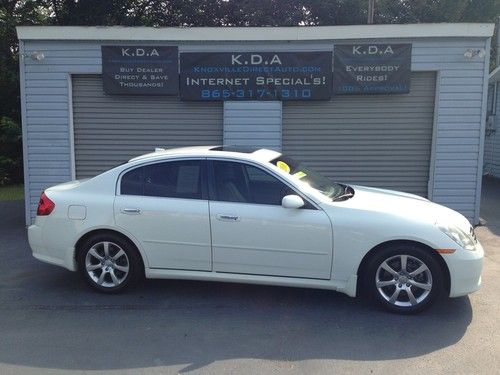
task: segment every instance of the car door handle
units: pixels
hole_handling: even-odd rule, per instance
[[[124,208],[120,210],[120,211],[125,214],[134,215],[141,214],[141,210],[138,208]]]
[[[236,215],[222,214],[217,214],[216,217],[218,220],[223,221],[227,221],[234,222],[239,221],[240,218]]]

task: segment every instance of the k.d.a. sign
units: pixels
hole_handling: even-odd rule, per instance
[[[331,52],[327,51],[315,52],[262,52],[180,53],[180,95],[182,100],[208,101],[229,100],[330,100],[332,83]]]
[[[410,89],[411,61],[411,44],[357,44],[355,45],[336,45],[334,49],[334,72],[333,77],[335,94],[397,94],[408,93]]]
[[[102,46],[102,60],[103,88],[105,93],[110,94],[151,95],[178,95],[178,48],[167,46]]]

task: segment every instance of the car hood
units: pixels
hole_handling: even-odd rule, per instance
[[[354,208],[360,210],[383,214],[389,216],[397,216],[406,219],[415,220],[433,225],[437,222],[444,222],[458,226],[463,230],[468,233],[471,225],[465,217],[456,211],[430,201],[427,199],[417,195],[396,191],[355,185],[351,185],[355,192],[354,196],[346,201],[335,202],[331,203],[337,206],[344,206]]]

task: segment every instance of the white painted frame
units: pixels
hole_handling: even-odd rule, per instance
[[[494,23],[427,23],[422,24],[347,25],[343,26],[306,26],[284,27],[231,27],[229,33],[227,27],[146,27],[106,26],[91,27],[85,26],[20,26],[16,28],[19,39],[44,40],[123,40],[123,36],[127,34],[127,40],[182,41],[269,41],[349,39],[384,38],[412,38],[435,37],[490,37],[493,33]]]
[[[434,102],[433,125],[432,131],[431,150],[430,160],[429,167],[428,194],[428,199],[432,201],[434,194],[435,166],[436,157],[438,125],[439,98],[440,88],[441,72],[439,71],[435,71],[435,95]]]
[[[26,223],[31,223],[31,209],[29,204],[25,202],[31,202],[30,195],[30,182],[28,170],[29,166],[28,163],[29,159],[28,154],[28,143],[27,120],[26,90],[25,63],[24,65],[25,54],[24,43],[21,39],[19,42],[19,57],[20,79],[20,88],[21,110],[22,143],[23,151],[23,164],[24,186],[25,216]]]
[[[73,104],[73,95],[72,74],[68,73],[67,77],[68,99],[68,114],[69,134],[70,156],[70,162],[71,176],[72,180],[76,180],[76,169],[75,150],[74,127]]]

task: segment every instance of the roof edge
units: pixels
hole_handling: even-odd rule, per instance
[[[18,38],[22,40],[118,40],[137,41],[141,40],[168,41],[296,41],[389,38],[459,37],[491,37],[494,33],[494,23],[443,23],[423,24],[352,25],[346,26],[307,26],[285,27],[173,27],[165,28],[143,27],[109,26],[20,26],[16,27]],[[230,29],[232,32],[221,32]]]

